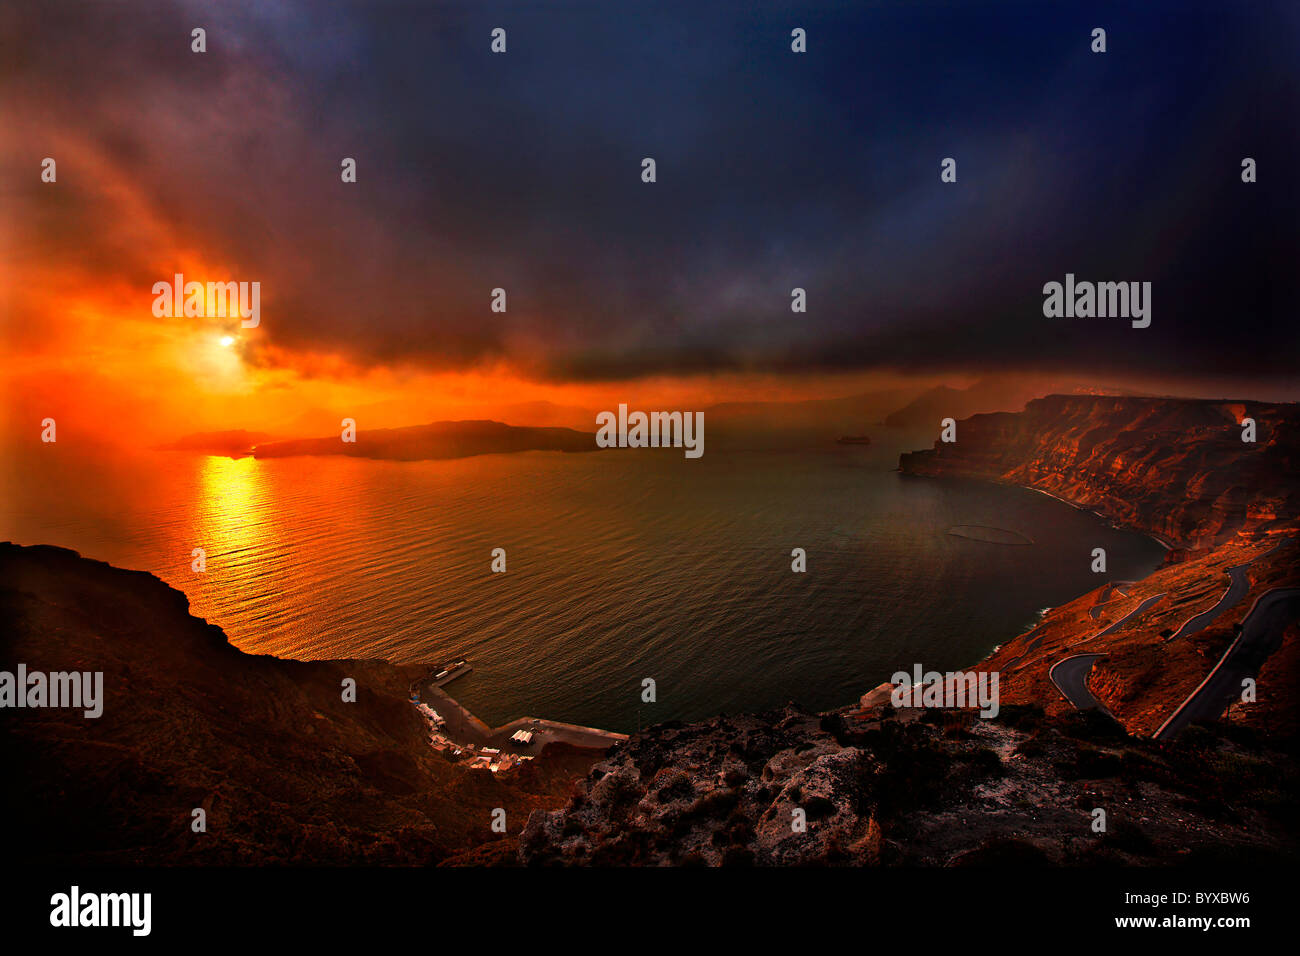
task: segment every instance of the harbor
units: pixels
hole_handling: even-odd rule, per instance
[[[532,717],[522,717],[496,728],[490,727],[452,697],[445,688],[449,684],[473,670],[467,659],[458,659],[435,668],[424,678],[412,683],[410,699],[429,725],[431,746],[452,761],[492,772],[506,771],[538,756],[548,744],[561,743],[580,748],[604,750],[628,737],[624,734]]]

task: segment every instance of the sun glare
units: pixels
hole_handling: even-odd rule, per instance
[[[225,348],[231,347],[235,340],[233,336],[222,336],[220,340],[220,345]]]

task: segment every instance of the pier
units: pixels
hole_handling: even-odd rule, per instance
[[[604,730],[532,717],[522,717],[495,728],[490,727],[452,697],[445,689],[446,685],[473,669],[466,660],[459,660],[435,669],[427,677],[412,684],[411,701],[422,703],[435,710],[444,723],[434,731],[431,742],[437,747],[440,738],[451,746],[450,757],[467,759],[469,763],[494,769],[504,763],[507,768],[522,760],[535,758],[550,743],[564,743],[584,749],[604,750],[616,743],[627,739],[627,735]]]

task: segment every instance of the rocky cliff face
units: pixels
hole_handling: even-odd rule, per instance
[[[428,668],[393,666],[381,661],[300,662],[246,654],[229,644],[222,630],[190,615],[186,596],[147,573],[121,570],[56,547],[25,548],[0,543],[0,670],[101,671],[104,676],[103,715],[95,720],[69,709],[0,710],[5,784],[0,790],[0,844],[15,863],[311,863],[435,863],[499,838],[491,831],[491,810],[503,807],[511,833],[517,833],[531,809],[559,806],[595,757],[591,751],[548,752],[507,780],[453,766],[430,749],[424,722],[407,700],[410,681]],[[207,832],[197,834],[191,827],[194,808],[206,810]],[[357,681],[356,702],[343,701],[343,679]]]
[[[1277,404],[1153,398],[1057,395],[1030,401],[1023,412],[977,415],[957,423],[955,443],[936,442],[933,449],[902,455],[899,468],[905,474],[981,478],[1033,487],[1103,513],[1123,525],[1159,535],[1176,546],[1197,547],[1209,546],[1239,531],[1295,527],[1300,510],[1300,407]],[[1256,442],[1243,442],[1241,420],[1248,416],[1256,421]]]

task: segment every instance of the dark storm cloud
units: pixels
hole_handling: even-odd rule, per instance
[[[263,286],[264,339],[286,348],[339,351],[355,359],[456,368],[501,358],[542,377],[589,379],[717,370],[1028,368],[1282,376],[1294,372],[1297,230],[1297,15],[1291,4],[1118,6],[906,4],[876,6],[565,4],[298,4],[203,7],[75,3],[34,6],[5,13],[4,94],[44,130],[82,138],[172,234]],[[27,196],[23,240],[152,282],[159,255],[116,238],[121,214],[64,160],[59,177],[84,204]],[[1083,279],[1152,281],[1153,323],[1143,331],[1115,319],[1044,319],[1041,287],[1069,271]],[[51,148],[38,141],[5,153],[34,163]],[[508,29],[509,53],[488,53],[489,30]],[[1259,160],[1260,183],[1240,183],[1241,157]],[[358,159],[359,183],[339,183],[341,157]],[[191,27],[208,29],[208,54],[189,53]],[[1109,53],[1089,53],[1091,27],[1107,28]],[[791,27],[808,29],[809,53],[789,52]],[[808,289],[809,313],[790,313],[791,287]],[[509,313],[489,313],[489,291],[507,288]],[[958,159],[958,183],[939,183],[942,157]],[[641,157],[656,158],[659,182],[640,183]]]

